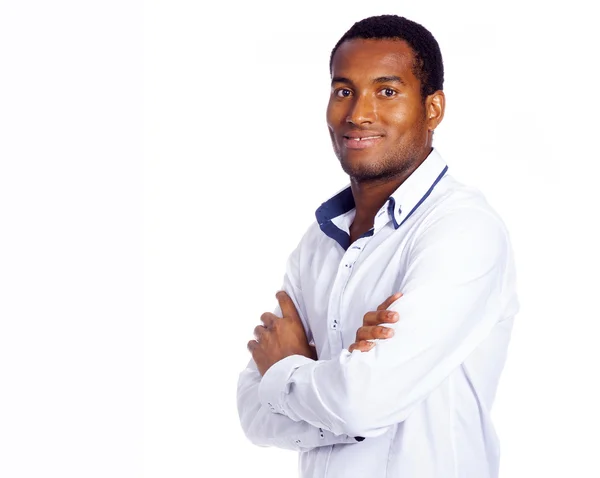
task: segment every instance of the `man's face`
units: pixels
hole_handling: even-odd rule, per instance
[[[345,172],[357,181],[384,179],[411,172],[430,153],[430,139],[426,117],[426,109],[420,93],[421,84],[413,72],[414,53],[406,42],[399,40],[374,40],[354,39],[341,44],[334,56],[332,64],[332,89],[327,111],[327,121],[334,150]]]

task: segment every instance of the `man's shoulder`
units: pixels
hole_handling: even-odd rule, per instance
[[[444,224],[450,229],[472,228],[473,232],[484,229],[494,229],[504,235],[508,234],[505,223],[497,211],[488,201],[482,191],[475,187],[460,182],[448,175],[441,183],[436,196],[427,209],[418,228],[422,232],[429,230],[433,225]]]
[[[478,188],[460,182],[453,177],[448,175],[440,185],[439,193],[434,209],[438,215],[446,214],[453,211],[467,215],[488,214],[493,216],[502,221],[497,211],[491,206],[483,192]]]
[[[313,249],[317,247],[322,238],[323,234],[317,221],[313,220],[312,222],[305,231],[299,243],[298,247],[302,249],[306,248]]]

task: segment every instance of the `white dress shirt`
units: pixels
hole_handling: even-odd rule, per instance
[[[405,478],[496,478],[499,472],[499,444],[489,415],[504,362],[514,317],[518,309],[512,249],[504,224],[478,191],[460,184],[447,173],[448,167],[435,149],[417,170],[396,190],[376,215],[373,228],[350,245],[349,230],[356,211],[350,187],[342,190],[316,210],[316,219],[288,260],[283,289],[293,298],[310,340],[315,344],[319,360],[315,361],[302,356],[290,356],[273,365],[261,379],[253,360],[238,378],[238,409],[245,434],[254,444],[299,450],[299,475],[304,478],[400,477]],[[399,322],[387,325],[395,330],[394,337],[378,341],[369,352],[347,352],[365,315],[397,291],[405,294],[388,308],[399,313]]]

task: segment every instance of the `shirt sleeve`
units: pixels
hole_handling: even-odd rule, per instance
[[[361,440],[345,435],[337,435],[328,430],[311,425],[304,421],[296,421],[276,411],[273,404],[262,405],[259,400],[258,390],[261,380],[261,376],[252,359],[247,367],[240,375],[238,383],[237,403],[239,416],[243,430],[247,438],[253,443],[260,446],[269,446],[300,451],[307,451],[317,447],[338,444],[349,444],[356,443]]]
[[[314,426],[302,420],[289,418],[283,413],[278,413],[272,403],[261,404],[258,391],[262,378],[256,366],[255,362],[251,359],[247,367],[241,373],[238,380],[237,395],[238,412],[243,430],[248,439],[253,443],[260,446],[272,446],[300,451],[306,451],[317,447],[338,444],[347,444],[356,443],[361,440],[342,434],[335,434],[322,427]],[[289,258],[283,288],[292,299],[301,317],[309,342],[313,337],[308,327],[297,278],[299,247]],[[281,310],[278,305],[274,311],[275,315],[281,316]]]
[[[315,362],[300,356],[290,356],[273,365],[266,373],[258,388],[262,404],[270,403],[277,412],[339,434],[354,436],[377,436],[390,425],[404,421],[411,411],[445,380],[489,334],[496,323],[508,315],[513,314],[514,301],[505,299],[513,296],[512,254],[507,233],[500,219],[485,209],[464,209],[448,211],[421,229],[411,247],[400,291],[405,295],[389,307],[399,313],[400,321],[386,325],[396,330],[393,338],[379,341],[368,353],[342,351],[336,359]]]

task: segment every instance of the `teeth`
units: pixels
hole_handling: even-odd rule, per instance
[[[359,141],[371,139],[377,138],[380,136],[374,136],[370,137],[356,138],[350,138],[356,141]]]

